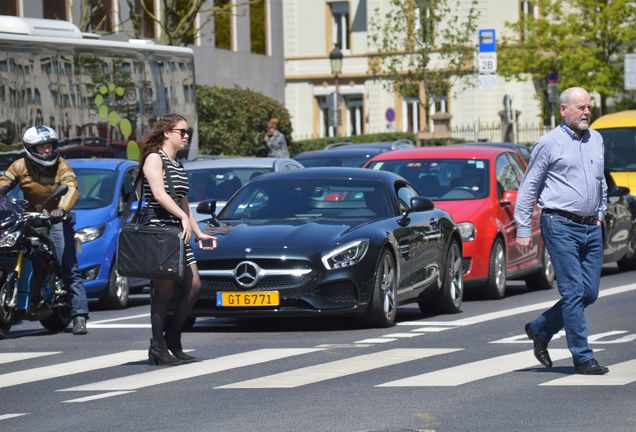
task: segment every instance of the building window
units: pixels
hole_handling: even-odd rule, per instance
[[[108,33],[112,33],[113,29],[113,23],[111,15],[112,11],[112,0],[91,0],[85,7],[89,7],[90,20],[89,31],[93,32]]]
[[[42,0],[43,18],[50,19],[67,20],[66,0]]]
[[[18,16],[18,0],[3,0],[1,1],[0,2],[0,15]]]
[[[431,16],[431,7],[428,0],[417,0],[415,4],[414,13],[414,23],[417,36],[422,44],[433,44],[434,20]]]
[[[528,34],[528,22],[532,19],[539,19],[539,9],[538,0],[521,0],[520,5],[520,10],[521,20],[523,24],[523,38],[526,39]]]
[[[214,27],[215,47],[217,48],[231,50],[232,48],[232,4],[231,0],[214,0],[215,9],[214,18]]]
[[[403,126],[402,128],[404,132],[417,133],[419,129],[421,122],[419,106],[419,98],[415,97],[403,96],[402,105],[402,120]]]
[[[250,28],[251,50],[252,53],[261,54],[267,54],[267,21],[266,4],[265,0],[257,0],[250,3]]]
[[[350,50],[349,13],[349,2],[334,2],[330,4],[332,17],[332,30],[333,44],[337,45],[342,50]]]
[[[346,123],[347,127],[346,131],[348,136],[359,135],[363,134],[363,100],[361,95],[354,96],[347,96],[345,100],[346,102]]]
[[[330,115],[329,104],[326,96],[317,96],[316,98],[318,105],[319,110],[318,115],[319,129],[318,131],[319,137],[330,137],[334,135],[334,131],[330,121]]]
[[[136,20],[137,24],[138,33],[137,37],[142,38],[151,39],[155,39],[155,23],[147,11],[155,15],[155,10],[154,6],[155,4],[154,0],[134,0],[133,8],[134,14],[131,15],[131,19]]]

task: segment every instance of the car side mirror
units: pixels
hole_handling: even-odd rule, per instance
[[[419,196],[411,198],[411,205],[412,211],[418,212],[431,210],[435,208],[434,204],[432,200],[426,197],[422,196]]]
[[[197,212],[203,214],[208,214],[214,216],[216,211],[216,200],[205,200],[200,202],[199,202],[197,206]]]
[[[500,204],[503,205],[507,205],[516,203],[518,192],[517,190],[505,190],[503,194],[501,201],[500,199]]]

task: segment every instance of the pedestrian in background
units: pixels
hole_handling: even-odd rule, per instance
[[[268,148],[268,157],[289,157],[289,153],[286,140],[284,135],[278,130],[279,118],[273,118],[268,121],[267,130],[265,138],[266,144]]]
[[[141,224],[153,226],[177,226],[183,228],[182,237],[186,247],[186,270],[184,279],[180,286],[183,291],[176,306],[174,318],[166,329],[166,319],[167,311],[176,283],[171,280],[152,280],[151,307],[151,319],[152,335],[148,356],[150,365],[175,365],[193,358],[183,352],[181,342],[181,332],[185,321],[189,315],[198,296],[201,284],[197,266],[189,241],[192,233],[200,240],[211,240],[215,238],[202,232],[191,213],[187,199],[189,187],[187,175],[181,163],[176,160],[177,152],[186,147],[191,131],[185,118],[178,114],[167,114],[159,119],[152,130],[142,141],[142,152],[140,163],[144,178],[143,187],[143,200],[146,204],[141,213]],[[177,200],[171,198],[168,178],[171,179]]]
[[[588,343],[588,333],[584,309],[595,301],[598,296],[603,252],[601,222],[607,209],[607,187],[604,177],[604,150],[602,137],[599,133],[589,128],[591,113],[591,97],[584,88],[573,87],[565,90],[560,96],[560,112],[562,121],[560,125],[539,139],[532,152],[530,163],[519,188],[515,211],[515,218],[517,225],[517,246],[524,253],[530,248],[531,220],[535,199],[542,210],[540,221],[543,239],[551,258],[561,298],[556,304],[525,326],[525,331],[534,344],[534,354],[538,361],[546,367],[553,366],[546,346],[554,335],[564,327],[568,346],[571,352],[576,374],[599,375],[607,373],[609,369],[598,364]]]

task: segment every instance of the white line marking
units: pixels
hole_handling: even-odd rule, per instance
[[[242,388],[292,388],[350,375],[397,364],[461,350],[462,349],[423,349],[395,349],[368,354],[294,370],[241,382],[221,386],[215,388],[231,389]]]
[[[87,323],[87,329],[109,329],[142,328],[151,328],[151,324],[147,323],[131,324],[133,323],[125,324],[109,324]]]
[[[92,322],[92,324],[100,324],[126,320],[133,319],[142,318],[146,318],[150,316],[150,313],[143,313],[145,314],[141,314],[123,317],[114,318],[103,320]],[[91,321],[90,320],[86,323],[90,323]]]
[[[121,395],[136,392],[134,391],[116,391],[112,392],[104,393],[100,394],[91,396],[68,400],[63,401],[63,403],[80,403],[92,401],[107,398]]]
[[[513,354],[505,355],[465,364],[390,382],[378,385],[375,387],[418,387],[441,386],[455,386],[534,366],[538,364],[535,358],[532,350]],[[569,350],[565,349],[552,349],[549,354],[553,360],[559,360],[571,357]]]
[[[364,344],[369,344],[384,343],[396,341],[398,339],[390,338],[385,338],[379,337],[381,338],[372,338],[356,341],[353,343],[359,344],[357,343]]]
[[[16,413],[14,414],[10,414],[0,415],[0,421],[3,420],[9,419],[26,415],[31,414],[29,413]]]
[[[601,386],[605,385],[618,386],[629,384],[636,381],[636,359],[608,366],[610,370],[608,374],[599,376],[583,375],[576,374],[554,380],[539,385],[545,386]]]
[[[368,344],[356,344],[346,343],[344,344],[324,344],[316,345],[315,348],[361,348],[373,346],[374,345]]]
[[[421,327],[423,328],[419,328],[411,330],[412,332],[421,333],[429,333],[445,331],[453,328],[455,327]]]
[[[171,367],[162,368],[147,372],[119,378],[112,379],[80,386],[62,389],[57,391],[104,391],[135,390],[146,387],[178,381],[241,367],[248,366],[298,355],[320,351],[322,349],[310,348],[282,348],[278,349],[263,349],[235,354],[208,360]]]
[[[488,342],[494,344],[520,344],[518,343],[527,344],[531,344],[532,342],[525,333],[513,336],[500,339],[493,341]],[[565,336],[565,331],[560,331],[554,335],[551,340],[551,344],[554,341],[559,339]]]
[[[71,375],[84,372],[102,369],[127,363],[142,360],[147,358],[147,351],[143,350],[133,350],[116,353],[53,365],[18,371],[0,375],[0,388],[8,387],[12,386]]]
[[[383,337],[388,338],[410,338],[419,336],[422,334],[414,333],[395,333],[391,334],[383,335]]]
[[[0,353],[0,364],[4,364],[23,360],[62,353],[59,351],[55,352],[28,352],[6,353]]]
[[[463,326],[476,324],[493,320],[522,314],[538,310],[546,309],[552,307],[557,300],[552,300],[544,302],[513,308],[475,316],[448,322],[434,321],[428,321],[422,320],[401,322],[396,325],[411,326],[424,326],[431,325],[454,326]],[[599,292],[599,298],[620,294],[636,290],[636,283],[629,284],[617,287],[604,289]]]
[[[428,321],[419,320],[415,321],[410,321],[400,322],[396,324],[399,326],[460,326],[463,325],[456,322],[458,321],[443,322],[445,321]]]

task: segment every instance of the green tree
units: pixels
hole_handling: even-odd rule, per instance
[[[291,155],[295,153],[295,144],[291,138],[292,128],[289,113],[285,107],[277,101],[252,90],[238,87],[232,88],[226,88],[222,86],[212,86],[198,85],[196,91],[198,121],[199,143],[200,152],[205,154],[241,156],[267,156],[267,149],[264,139],[269,119],[275,117],[279,119],[279,131],[285,135]]]
[[[512,35],[505,36],[498,49],[498,73],[503,76],[521,79],[533,79],[538,89],[545,89],[546,77],[557,70],[560,76],[560,87],[564,89],[573,86],[581,86],[600,95],[601,113],[607,113],[607,97],[623,93],[623,70],[624,54],[632,50],[636,36],[636,3],[632,0],[537,0],[541,16],[537,19],[531,16],[525,17],[514,23],[506,23],[507,28],[512,30]]]
[[[371,21],[370,40],[377,49],[377,56],[370,61],[372,74],[381,78],[385,87],[389,91],[412,96],[418,96],[420,105],[428,108],[436,95],[447,95],[452,80],[474,74],[474,54],[475,34],[479,13],[477,9],[477,0],[471,0],[467,6],[461,0],[388,0],[388,10],[377,8]],[[423,94],[418,89],[423,86]]]

